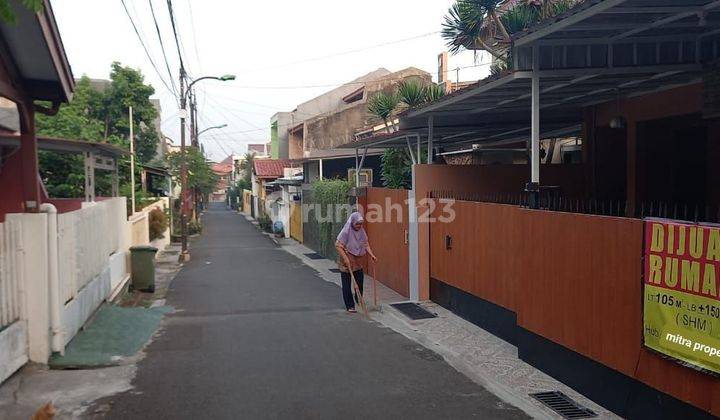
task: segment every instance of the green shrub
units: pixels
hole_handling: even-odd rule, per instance
[[[312,185],[312,196],[315,203],[320,205],[320,208],[315,210],[321,213],[314,215],[323,219],[318,221],[317,226],[319,246],[318,252],[327,258],[334,258],[335,254],[335,250],[334,245],[337,235],[344,224],[351,210],[349,204],[349,195],[352,185],[349,181],[341,179],[326,179],[315,181]]]
[[[272,221],[270,217],[267,214],[263,213],[258,218],[259,227],[264,231],[267,232],[272,232]]]
[[[342,179],[324,179],[313,182],[312,187],[314,200],[319,204],[323,205],[344,204],[348,204],[348,194],[352,187],[351,183],[349,181]]]
[[[188,223],[188,233],[189,235],[193,235],[202,233],[202,225],[199,220],[190,220]]]
[[[156,208],[149,212],[148,216],[149,220],[149,236],[151,241],[165,237],[164,236],[164,232],[167,230],[169,222],[167,216],[163,210]]]

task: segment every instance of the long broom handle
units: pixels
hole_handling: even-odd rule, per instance
[[[374,307],[377,308],[377,286],[376,265],[378,265],[374,262],[371,262],[373,270],[372,276],[373,278],[373,291]]]
[[[359,303],[365,314],[369,319],[369,314],[365,305],[363,296],[356,281],[351,267],[349,271],[351,278],[353,288],[355,292],[359,297]]]

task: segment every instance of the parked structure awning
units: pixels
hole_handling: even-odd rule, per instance
[[[717,59],[720,30],[720,0],[689,0],[681,3],[667,0],[589,0],[564,14],[543,23],[515,36],[513,43],[514,70],[490,77],[419,108],[408,110],[400,116],[400,132],[381,135],[348,144],[345,148],[396,147],[412,142],[427,143],[430,136],[435,145],[461,148],[470,143],[490,145],[506,144],[531,139],[531,117],[535,111],[538,116],[536,135],[544,138],[579,133],[583,108],[623,97],[633,97],[702,81],[704,65]],[[533,81],[538,89],[533,92]]]
[[[38,149],[60,153],[82,154],[84,158],[85,190],[85,201],[91,202],[95,200],[95,170],[112,171],[112,196],[118,196],[119,188],[118,157],[130,155],[128,151],[114,145],[89,141],[74,140],[46,137],[37,137]],[[21,142],[20,134],[0,134],[0,146],[8,146],[20,148]]]
[[[41,150],[53,151],[61,153],[93,153],[96,155],[114,158],[129,155],[129,151],[108,143],[102,143],[89,141],[75,140],[47,137],[37,137],[38,147]],[[6,135],[0,135],[0,146],[11,146],[20,147],[20,136],[16,134],[8,134]]]

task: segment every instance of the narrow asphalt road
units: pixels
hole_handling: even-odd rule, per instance
[[[508,405],[449,366],[435,353],[378,324],[344,311],[339,288],[320,279],[314,271],[277,246],[241,216],[216,206],[205,215],[205,233],[191,247],[192,257],[173,282],[168,295],[168,303],[178,311],[167,317],[162,333],[148,348],[146,358],[139,363],[133,390],[98,402],[97,406],[111,407],[102,417],[117,419],[251,419],[259,418],[318,419],[382,418],[399,419],[526,418],[519,409]]]

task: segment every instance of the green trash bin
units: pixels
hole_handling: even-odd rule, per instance
[[[154,293],[155,289],[155,268],[154,259],[158,249],[150,246],[135,246],[130,248],[131,258],[131,276],[132,280],[131,285],[133,290]]]

